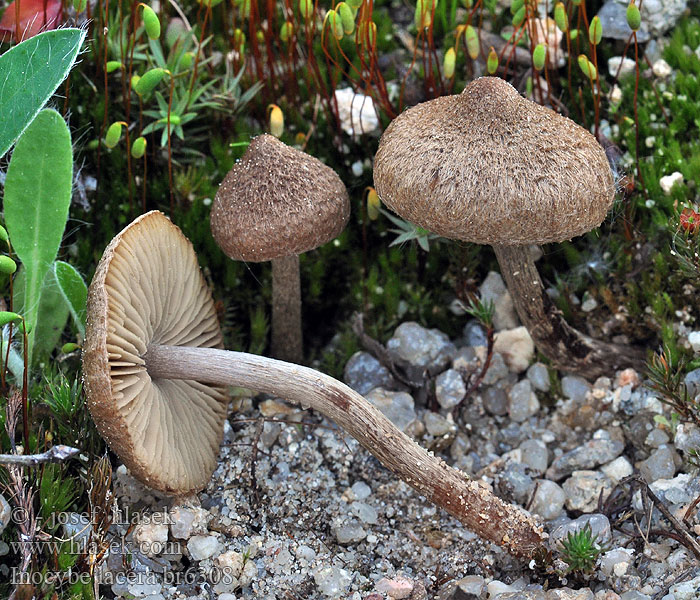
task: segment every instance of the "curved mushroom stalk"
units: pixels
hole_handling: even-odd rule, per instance
[[[215,468],[227,407],[223,385],[239,386],[271,393],[317,410],[346,430],[396,475],[486,539],[498,543],[517,556],[530,557],[543,540],[542,531],[530,516],[497,497],[425,450],[399,430],[367,400],[337,380],[308,368],[258,356],[221,350],[221,336],[212,297],[199,270],[194,250],[180,230],[157,210],[139,217],[112,240],[100,262],[88,293],[88,320],[83,357],[83,369],[89,409],[103,437],[137,478],[151,487],[177,495],[204,488]]]
[[[526,246],[504,246],[494,245],[493,247],[515,307],[522,323],[526,327],[539,351],[552,361],[557,368],[576,373],[593,380],[614,370],[631,367],[641,372],[645,366],[645,351],[633,347],[603,342],[590,337],[573,328],[567,323],[546,292],[531,254]]]
[[[529,515],[498,498],[484,487],[425,450],[396,427],[378,410],[354,390],[329,376],[309,368],[250,354],[207,348],[193,348],[178,346],[150,345],[144,359],[150,377],[154,379],[183,380],[195,379],[202,383],[237,386],[273,394],[318,411],[351,435],[386,467],[430,501],[442,508],[483,538],[501,545],[516,556],[531,557],[544,540],[541,529]]]

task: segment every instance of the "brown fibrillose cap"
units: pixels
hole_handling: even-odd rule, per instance
[[[143,361],[149,344],[215,348],[222,348],[222,339],[212,297],[201,274],[192,245],[162,213],[153,211],[138,218],[115,237],[104,253],[89,289],[87,308],[88,317],[83,358],[84,379],[90,412],[102,436],[134,475],[149,486],[169,493],[180,494],[205,487],[215,467],[226,415],[227,401],[222,389],[187,380],[151,379]]]
[[[604,150],[589,132],[569,119],[524,98],[508,83],[497,77],[484,77],[471,82],[461,94],[436,98],[405,111],[392,122],[382,136],[374,164],[374,183],[381,200],[404,218],[444,237],[489,245],[519,245],[558,242],[580,235],[600,225],[613,202],[615,189],[613,177]]]
[[[252,140],[244,155],[224,178],[215,197],[210,217],[212,233],[219,246],[231,259],[258,262],[303,253],[321,246],[339,235],[348,221],[350,208],[348,195],[344,185],[336,173],[314,157],[286,145],[273,136],[265,134]]]

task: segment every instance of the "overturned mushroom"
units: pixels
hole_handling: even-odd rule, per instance
[[[515,555],[529,557],[542,542],[544,534],[530,516],[503,501],[411,440],[364,398],[345,385],[318,371],[273,359],[218,349],[219,337],[212,298],[205,287],[192,247],[177,227],[156,210],[138,218],[114,239],[104,254],[89,290],[84,375],[90,410],[100,430],[114,450],[137,477],[152,487],[172,493],[182,493],[204,487],[215,466],[216,445],[221,436],[225,401],[218,385],[240,386],[273,394],[316,410],[339,425],[401,479],[484,538],[499,544]]]
[[[265,134],[252,140],[245,154],[226,175],[217,192],[210,216],[211,231],[218,244],[231,259],[257,262],[270,260],[272,265],[272,329],[271,352],[277,358],[297,362],[302,362],[301,295],[299,273],[299,255],[329,242],[340,234],[348,221],[350,206],[346,188],[336,173],[314,157],[286,145],[273,136]]]
[[[553,111],[521,97],[511,85],[497,77],[484,77],[471,82],[461,94],[436,98],[405,111],[388,126],[381,139],[374,166],[374,183],[381,200],[405,219],[448,238],[493,246],[517,312],[539,350],[559,368],[593,378],[627,366],[642,367],[643,353],[626,346],[598,341],[569,326],[547,295],[527,245],[564,241],[592,230],[603,221],[614,200],[614,181],[604,150],[587,130]]]

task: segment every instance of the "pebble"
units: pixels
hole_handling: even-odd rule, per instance
[[[626,57],[624,58],[620,56],[615,56],[608,59],[608,71],[611,77],[617,76],[619,71],[619,76],[623,76],[635,72],[636,64],[634,60]]]
[[[689,371],[685,376],[684,383],[688,393],[691,399],[695,399],[700,393],[700,368]]]
[[[378,514],[375,508],[363,502],[356,501],[351,503],[350,508],[351,513],[357,517],[361,522],[371,525],[378,523]]]
[[[601,572],[608,577],[615,576],[613,575],[620,576],[625,573],[629,565],[633,561],[634,549],[615,548],[604,553],[601,558],[600,565]]]
[[[314,571],[313,575],[315,583],[320,593],[329,597],[340,597],[347,592],[352,582],[352,577],[348,571],[339,567],[333,566],[321,566]]]
[[[401,576],[397,576],[390,579],[385,577],[381,579],[376,583],[374,588],[377,592],[386,594],[390,598],[398,600],[400,599],[409,598],[414,588],[414,582],[409,578]]]
[[[535,347],[532,339],[528,331],[525,327],[521,326],[513,329],[503,330],[495,334],[494,345],[494,351],[500,353],[511,372],[518,373],[525,371],[533,360]]]
[[[561,515],[566,499],[566,492],[556,483],[547,479],[537,479],[534,496],[530,506],[530,511],[548,521],[555,519]]]
[[[363,540],[367,535],[366,531],[358,520],[353,518],[349,519],[341,519],[334,523],[331,529],[336,538],[337,542],[342,545],[352,544]]]
[[[508,464],[504,470],[499,474],[497,486],[501,494],[512,499],[519,504],[526,504],[534,485],[532,478],[527,474],[525,465],[516,462]]]
[[[168,512],[169,518],[171,535],[177,539],[188,539],[194,534],[201,534],[206,532],[206,522],[209,515],[207,511],[199,507],[175,506]]]
[[[547,470],[549,454],[546,444],[540,440],[536,439],[527,439],[521,443],[519,447],[522,452],[523,462],[529,469],[530,473],[535,476],[541,476]]]
[[[612,489],[612,482],[607,476],[600,472],[588,470],[580,470],[572,473],[572,475],[562,484],[562,488],[566,494],[566,506],[569,510],[589,513],[595,511],[598,506],[598,501],[601,496],[606,497]]]
[[[0,535],[3,532],[10,522],[12,514],[11,508],[4,496],[0,494]]]
[[[576,590],[566,587],[562,588],[548,590],[545,594],[545,600],[593,600],[594,596],[593,592],[587,588]]]
[[[386,346],[390,353],[402,361],[407,362],[411,365],[423,369],[431,369],[443,368],[449,363],[456,352],[455,348],[446,334],[436,329],[427,329],[414,322],[405,322],[397,327],[392,338],[388,340]]]
[[[583,378],[578,376],[564,376],[561,380],[561,387],[563,396],[577,403],[585,401],[587,393],[592,389],[591,384]]]
[[[501,416],[507,414],[508,410],[509,402],[508,396],[502,388],[493,386],[486,388],[482,394],[482,399],[483,405],[486,411],[493,415],[497,415]]]
[[[535,390],[543,392],[549,392],[551,384],[550,379],[549,372],[546,366],[543,363],[537,362],[531,365],[528,369],[526,375]]]
[[[449,410],[460,404],[466,393],[466,387],[463,379],[459,372],[454,369],[448,369],[436,377],[435,386],[435,392],[437,401],[443,409]]]
[[[688,341],[692,348],[695,353],[700,353],[700,331],[693,331],[688,334]]]
[[[634,468],[627,458],[621,456],[601,467],[601,471],[608,477],[609,477],[614,485],[626,477],[632,475]]]
[[[662,57],[653,63],[652,67],[652,71],[655,76],[659,78],[665,78],[671,75],[672,71],[673,72],[671,67]]]
[[[559,480],[577,470],[583,470],[592,468],[605,463],[608,463],[619,456],[624,448],[624,444],[618,440],[600,439],[593,439],[583,445],[576,448],[560,456],[553,461],[547,472],[547,478],[554,480]]]
[[[355,93],[351,88],[335,89],[335,98],[337,105],[338,114],[343,131],[349,135],[354,136],[373,132],[379,128],[379,123],[373,101],[372,97]]]
[[[482,303],[493,302],[494,306],[493,323],[496,331],[515,328],[520,324],[511,296],[506,287],[500,274],[491,270],[482,283],[479,289]]]
[[[669,594],[665,596],[663,600],[697,600],[698,596],[698,590],[700,590],[700,575],[691,580],[676,584],[671,586],[669,590]]]
[[[650,483],[650,489],[664,502],[668,504],[687,504],[691,502],[700,495],[700,478],[691,475],[687,473],[682,473],[671,479],[660,479]]]
[[[469,575],[458,580],[454,580],[442,587],[437,597],[437,600],[485,600],[487,592],[485,579],[481,576],[477,575]]]
[[[487,346],[487,337],[486,332],[482,324],[476,319],[470,319],[463,328],[463,338],[466,346]]]
[[[680,172],[676,171],[666,176],[660,177],[659,184],[663,191],[666,195],[670,195],[673,187],[677,184],[683,184],[684,180],[683,176]]]
[[[427,432],[434,437],[448,436],[453,437],[457,430],[457,428],[454,422],[437,413],[427,411],[424,416],[423,420]]]
[[[504,378],[508,375],[509,371],[502,357],[499,353],[493,353],[491,362],[482,382],[485,385],[492,385]]]
[[[357,481],[350,488],[353,496],[356,500],[361,501],[367,499],[371,495],[372,491],[370,487],[363,481]]]
[[[375,388],[380,387],[387,389],[392,389],[395,385],[395,381],[389,370],[385,367],[373,356],[366,352],[361,351],[353,354],[346,364],[344,371],[344,380],[347,385],[362,395],[365,395]]]
[[[645,460],[637,464],[641,475],[649,484],[659,479],[669,479],[673,478],[680,463],[680,458],[676,452],[668,445],[663,445],[657,449]]]
[[[697,425],[690,423],[679,423],[676,429],[674,439],[674,445],[676,449],[686,454],[693,450],[700,448],[700,429]]]
[[[685,12],[688,4],[686,0],[644,0],[640,5],[640,11],[642,16],[643,22],[648,25],[650,33],[655,37],[659,37],[674,28],[678,21]]]
[[[73,542],[81,545],[87,543],[92,531],[92,526],[88,517],[83,514],[73,512],[63,513],[61,521],[66,538],[72,538]]]
[[[523,379],[514,385],[509,392],[509,415],[511,419],[516,422],[522,422],[534,415],[539,411],[540,405],[538,398],[534,393],[529,379]]]
[[[168,540],[168,527],[167,520],[158,520],[140,524],[135,527],[133,537],[139,551],[147,556],[155,556],[159,554],[163,551]]]
[[[210,558],[216,554],[220,553],[223,548],[216,536],[210,535],[195,535],[188,540],[187,547],[192,560],[200,561]]]
[[[364,397],[385,415],[396,427],[405,432],[410,425],[416,420],[416,416],[413,397],[409,394],[405,392],[394,392],[388,391],[382,388],[376,388]]]

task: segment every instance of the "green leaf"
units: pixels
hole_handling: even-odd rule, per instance
[[[4,155],[36,116],[67,75],[75,60],[86,34],[86,30],[67,28],[41,33],[20,43],[0,56],[0,73],[2,73],[2,85],[0,85],[0,158]]]
[[[28,362],[31,370],[31,365],[35,365],[40,361],[47,358],[58,345],[60,338],[69,316],[69,308],[59,287],[54,270],[50,268],[45,275],[40,294],[36,320],[31,332],[28,336]],[[15,308],[26,314],[23,290],[25,286],[19,285],[15,286],[14,304]],[[22,266],[15,279],[15,283],[24,283],[25,270]]]
[[[5,311],[0,311],[0,327],[1,327],[9,323],[17,320],[21,320],[21,315],[17,313],[13,312]]]
[[[72,317],[80,334],[84,338],[85,333],[86,315],[87,287],[80,273],[71,264],[61,261],[56,261],[54,265],[55,274],[59,289],[70,311]]]
[[[41,112],[27,129],[17,143],[6,175],[4,203],[5,222],[16,253],[25,268],[23,296],[26,300],[24,315],[34,331],[30,335],[30,364],[34,337],[38,337],[37,322],[43,282],[56,257],[67,219],[71,197],[72,177],[72,150],[69,130],[61,115],[54,110],[46,109]]]

